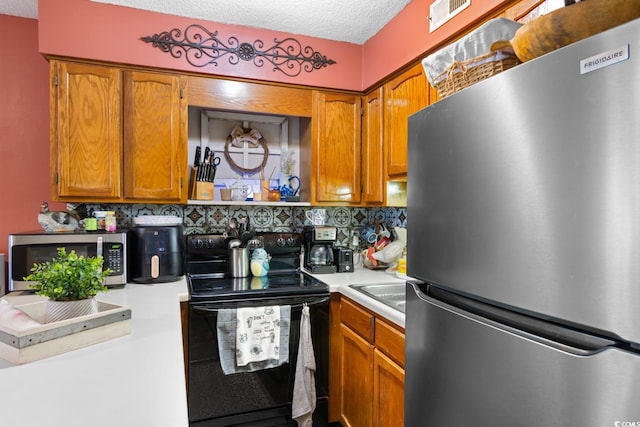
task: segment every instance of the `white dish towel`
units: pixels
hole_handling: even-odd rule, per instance
[[[216,332],[221,366],[225,375],[229,375],[242,372],[250,372],[277,367],[289,362],[289,342],[291,311],[291,306],[287,305],[279,306],[280,312],[280,320],[278,324],[280,331],[278,352],[280,356],[276,359],[269,359],[258,362],[251,362],[244,366],[237,366],[236,348],[237,334],[237,318],[236,314],[239,309],[219,309],[217,317]]]
[[[309,312],[309,307],[304,303],[301,317],[300,328],[300,336],[295,375],[292,408],[292,418],[297,421],[299,427],[312,427],[312,415],[316,405],[316,397],[315,376],[316,365],[311,335],[311,328]]]
[[[236,313],[237,319],[236,344],[236,363],[238,367],[245,366],[252,362],[258,362],[272,359],[279,360],[280,332],[280,306],[268,306],[266,307],[254,307],[238,308]]]

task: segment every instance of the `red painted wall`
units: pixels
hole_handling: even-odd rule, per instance
[[[0,124],[0,180],[3,188],[0,200],[0,253],[7,254],[8,244],[8,233],[41,229],[36,219],[41,202],[49,199],[49,114],[48,63],[38,52],[38,24],[36,20],[0,15],[0,40],[5,40],[0,45]],[[61,204],[52,204],[53,207],[65,206]]]
[[[231,76],[312,86],[359,90],[361,82],[361,46],[353,44],[235,25],[229,25],[151,12],[85,0],[39,0],[39,52],[64,56],[93,59],[128,64],[133,64],[225,76]],[[302,72],[298,77],[289,77],[277,71],[267,62],[261,67],[255,66],[253,62],[240,61],[237,65],[230,64],[228,58],[221,58],[216,66],[194,67],[183,58],[177,59],[148,43],[142,42],[140,38],[176,28],[183,30],[191,24],[199,24],[212,32],[217,31],[219,39],[226,43],[230,37],[236,37],[238,41],[252,43],[258,39],[264,42],[263,50],[273,45],[274,39],[282,39],[290,36],[300,41],[303,47],[309,46],[337,63],[311,72]]]
[[[469,6],[449,21],[430,34],[429,29],[429,7],[433,0],[413,0],[391,21],[375,35],[364,44],[362,54],[363,68],[361,91],[368,88],[405,65],[423,57],[429,53],[449,44],[449,40],[461,29],[472,23],[479,21],[503,4],[507,2],[506,0],[490,0],[472,1]]]
[[[385,27],[362,46],[236,25],[229,25],[157,13],[83,0],[39,0],[39,48],[43,53],[195,72],[338,89],[362,91],[407,64],[440,46],[461,28],[484,17],[508,0],[491,0],[473,1],[470,6],[433,33],[429,33],[428,24],[429,6],[434,0],[413,0]],[[181,58],[177,59],[138,39],[142,37],[177,28],[182,30],[191,24],[199,24],[211,31],[218,31],[218,38],[226,43],[233,35],[241,42],[252,42],[258,39],[265,43],[265,48],[272,45],[273,40],[291,36],[337,63],[309,73],[304,72],[293,78],[273,70],[267,63],[262,67],[257,67],[251,62],[240,61],[239,65],[233,65],[225,58],[218,60],[218,66],[194,67]]]

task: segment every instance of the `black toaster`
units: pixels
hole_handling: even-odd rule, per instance
[[[353,255],[353,250],[345,247],[336,247],[333,249],[334,257],[334,262],[336,266],[338,273],[350,272],[354,272]]]

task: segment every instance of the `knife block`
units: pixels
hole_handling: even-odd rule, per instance
[[[189,198],[193,200],[214,200],[214,184],[211,182],[196,181],[197,172],[197,168],[191,166],[190,183],[189,194]]]

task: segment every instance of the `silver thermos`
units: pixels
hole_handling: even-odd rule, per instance
[[[249,258],[249,249],[246,247],[234,247],[229,249],[229,275],[232,277],[248,277],[250,269]]]

